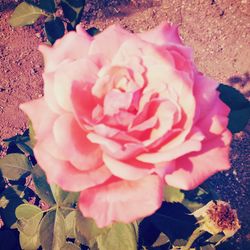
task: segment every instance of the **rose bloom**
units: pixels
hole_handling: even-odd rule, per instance
[[[36,136],[34,151],[38,163],[45,172],[49,183],[54,183],[68,191],[80,191],[79,208],[85,217],[93,217],[101,228],[115,221],[127,223],[151,214],[161,206],[163,185],[167,184],[182,189],[193,189],[217,171],[228,169],[230,165],[228,158],[231,135],[227,128],[229,109],[220,101],[216,82],[202,75],[195,67],[191,49],[184,46],[178,34],[177,27],[164,23],[153,30],[139,34],[133,34],[116,25],[110,27],[94,37],[90,36],[78,26],[76,32],[70,32],[51,47],[43,45],[39,47],[44,57],[45,67],[43,76],[44,82],[44,97],[21,105],[21,109],[26,112],[32,122]]]

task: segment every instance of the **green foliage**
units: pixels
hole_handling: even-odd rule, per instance
[[[31,172],[33,180],[36,190],[36,192],[40,198],[46,202],[50,205],[54,205],[55,203],[55,201],[49,184],[48,183],[45,175],[41,168],[36,164],[32,169]]]
[[[48,17],[45,22],[45,30],[47,37],[51,44],[54,44],[55,41],[63,36],[65,31],[64,25],[62,20],[58,17]]]
[[[36,206],[29,204],[20,204],[16,209],[15,213],[18,220],[17,221],[17,227],[20,233],[19,238],[22,249],[26,249],[35,250],[40,246],[40,241],[38,232],[40,224],[40,222],[43,216],[43,211],[39,208]]]
[[[81,250],[81,248],[75,244],[71,242],[66,242],[62,248],[60,249],[63,250]]]
[[[68,31],[75,30],[76,25],[80,23],[83,12],[85,1],[83,0],[62,0],[58,1],[52,0],[26,0],[17,6],[10,19],[9,22],[13,27],[29,25],[34,24],[38,18],[42,15],[47,16],[44,27],[48,40],[52,45],[55,41],[63,36],[65,32],[65,25]],[[57,9],[61,7],[62,8],[64,16],[58,16]]]
[[[96,238],[98,247],[99,250],[103,250],[114,249],[115,245],[116,249],[123,250],[137,250],[137,241],[135,229],[133,224],[128,224],[116,223],[111,226],[110,230],[107,231],[103,234],[101,234]]]
[[[75,29],[76,25],[80,22],[83,10],[84,4],[85,4],[85,0],[61,0],[61,5],[64,13],[64,17],[68,19],[69,21],[68,25],[68,29],[71,30]]]
[[[75,192],[68,192],[63,190],[58,186],[54,184],[53,183],[50,187],[52,191],[54,199],[58,205],[62,205],[67,206],[72,205],[70,206],[74,207],[78,199],[79,195],[79,193]]]
[[[231,110],[229,114],[229,119],[228,128],[232,133],[236,133],[241,131],[244,129],[248,122],[250,118],[250,102],[238,91],[232,87],[222,84],[221,83],[217,89],[220,93],[220,98]]]
[[[30,5],[25,2],[23,2],[17,6],[11,17],[9,21],[10,25],[11,25],[14,27],[29,25],[34,24],[39,17],[43,14],[43,11],[40,9],[34,6]]]
[[[183,192],[179,189],[166,185],[164,188],[164,200],[168,202],[182,202],[184,200],[184,196],[185,196]]]
[[[54,13],[56,10],[56,5],[54,0],[26,0],[24,1],[43,10],[50,13]]]
[[[76,236],[76,220],[77,212],[75,211],[71,211],[65,218],[65,226],[66,234],[67,238],[76,238],[77,234]]]
[[[3,176],[9,179],[16,180],[14,179],[19,179],[21,176],[22,175],[30,171],[30,166],[28,161],[25,155],[19,154],[10,154],[4,157],[5,158],[0,159],[0,171],[1,171]]]
[[[83,216],[80,211],[77,210],[76,217],[76,226],[77,238],[81,243],[91,245],[94,243],[95,243],[97,237],[108,232],[111,229],[108,227],[104,228],[100,228],[98,227],[93,219],[83,217]]]
[[[33,156],[33,151],[32,149],[33,145],[31,141],[30,140],[29,130],[27,129],[24,133],[23,135],[16,135],[10,138],[3,140],[8,146],[10,152],[11,151],[13,153],[19,153],[21,152],[27,155],[29,155]]]
[[[44,250],[53,250],[60,249],[65,245],[66,241],[66,232],[64,218],[62,214],[59,209],[55,209],[57,210],[50,211],[44,216],[41,222],[39,234],[40,235],[40,239],[41,245]]]
[[[90,36],[94,36],[100,33],[100,30],[94,27],[92,27],[86,30],[86,31]]]
[[[29,250],[36,250],[38,249],[40,245],[39,236],[40,235],[36,234],[33,236],[28,236],[25,234],[21,232],[20,231],[19,238],[20,244],[22,249]]]
[[[33,236],[37,233],[40,221],[41,221],[43,214],[42,210],[38,207],[34,205],[28,204],[20,204],[16,209],[15,213],[18,220],[17,223],[17,227],[19,230],[21,232],[27,236]]]

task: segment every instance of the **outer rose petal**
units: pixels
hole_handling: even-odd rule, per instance
[[[28,115],[32,122],[33,127],[35,131],[37,141],[38,140],[39,140],[45,136],[50,132],[54,122],[56,120],[57,116],[56,114],[50,111],[50,109],[44,99],[45,98],[40,98],[20,105],[20,109],[22,110]]]
[[[220,115],[227,116],[230,110],[219,98],[219,92],[215,90],[218,86],[217,82],[206,77],[201,74],[196,72],[195,77],[194,91],[194,95],[196,99],[196,102],[200,105],[197,105],[196,116],[196,120],[199,120],[207,117],[208,113],[213,109],[219,105],[220,106],[216,109],[217,115]],[[211,115],[215,114],[213,112]]]
[[[156,175],[151,175],[136,181],[126,181],[122,180],[110,181],[98,186],[82,191],[79,200],[79,207],[84,216],[94,218],[99,227],[103,227],[108,225],[115,221],[119,221],[125,223],[129,223],[139,218],[147,216],[153,213],[160,207],[162,200],[162,180]]]
[[[35,146],[34,150],[35,156],[39,165],[46,173],[49,183],[56,183],[65,190],[69,191],[78,192],[90,187],[95,186],[104,182],[111,177],[111,174],[107,168],[103,166],[94,170],[86,171],[81,171],[75,168],[69,162],[57,159],[52,156],[47,150],[46,143],[40,142]]]
[[[189,154],[191,155],[184,156],[176,160],[175,165],[168,169],[165,176],[165,180],[168,185],[183,189],[188,190],[195,188],[204,181],[212,175],[219,171],[229,169],[230,165],[229,158],[229,145],[231,138],[231,134],[229,131],[225,131],[222,135],[222,137],[216,137],[212,140],[208,141],[203,144],[202,150],[197,153]]]
[[[97,78],[98,68],[95,63],[91,60],[87,59],[79,59],[79,60],[62,63],[55,72],[43,73],[44,83],[44,96],[46,101],[51,109],[55,112],[60,114],[66,111],[72,112],[72,94],[71,96],[72,89],[72,85],[74,81],[80,81],[84,80],[85,83],[94,83]]]
[[[89,51],[89,55],[93,55],[98,54],[107,60],[111,61],[113,57],[123,42],[127,40],[130,36],[134,36],[132,34],[123,29],[118,25],[112,25],[99,34],[95,36],[93,41],[91,44]],[[107,45],[107,40],[109,44]]]
[[[50,72],[48,73],[43,73],[44,87],[44,98],[49,108],[54,112],[58,114],[65,112],[60,106],[57,101],[55,97],[54,86],[54,72]]]
[[[51,47],[49,47],[45,45],[41,45],[40,44],[39,49],[42,53],[44,57],[45,71],[46,72],[54,71],[58,66],[62,62],[65,60],[73,60],[85,58],[88,52],[92,39],[88,34],[79,27],[78,27],[76,32],[71,32],[67,33],[64,37],[56,41],[54,45]]]
[[[96,79],[98,70],[96,65],[90,60],[83,59],[79,59],[79,60],[69,63],[63,65],[55,72],[54,81],[54,98],[57,102],[63,109],[67,111],[72,112],[72,108],[71,91],[73,81],[80,81],[83,79],[86,81],[94,82]]]
[[[168,43],[182,44],[182,42],[178,33],[178,27],[175,25],[170,25],[169,23],[165,22],[164,22],[160,24],[160,25],[153,29],[149,31],[139,34],[139,37],[148,42],[150,42],[157,45],[164,45]]]

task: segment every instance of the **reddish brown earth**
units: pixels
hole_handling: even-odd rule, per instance
[[[154,27],[165,20],[179,25],[180,33],[185,43],[194,49],[195,61],[200,71],[220,82],[232,84],[248,97],[250,96],[250,78],[249,74],[250,66],[250,0],[172,0],[137,0],[106,1],[90,0],[86,2],[82,25],[86,28],[94,26],[101,30],[113,23],[119,23],[125,28],[133,32],[140,32]],[[43,64],[41,56],[37,50],[38,44],[44,40],[41,24],[20,28],[11,28],[7,21],[18,1],[10,0],[0,0],[0,141],[23,131],[27,125],[27,117],[17,108],[20,103],[42,96],[42,75]],[[242,223],[242,229],[234,238],[230,244],[224,245],[222,249],[238,249],[247,250],[250,236],[249,225],[249,191],[249,176],[250,130],[246,129],[243,133],[236,135],[232,144],[232,151],[231,155],[232,169],[225,174],[218,174],[211,179],[211,185],[216,188],[225,200],[230,201],[233,206],[238,209],[239,216]],[[0,149],[0,154],[4,153],[4,144]]]

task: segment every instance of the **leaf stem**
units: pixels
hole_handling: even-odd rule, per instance
[[[198,228],[195,229],[192,234],[189,238],[187,244],[181,249],[185,250],[189,250],[196,239],[204,233],[206,231],[201,230],[199,226]]]
[[[74,211],[75,209],[76,211],[76,208],[64,207],[60,206],[61,209]]]

